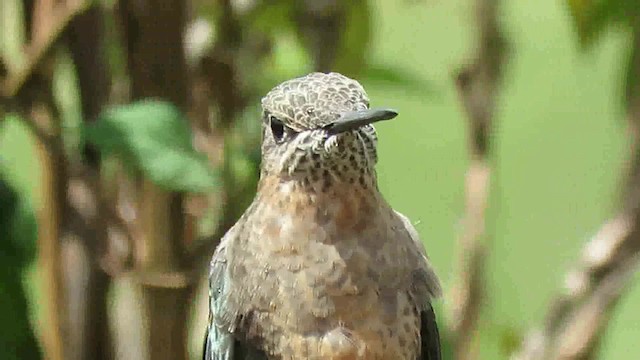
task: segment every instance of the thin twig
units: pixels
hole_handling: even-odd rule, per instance
[[[460,100],[467,115],[470,142],[469,146],[471,163],[466,175],[465,187],[466,199],[466,212],[463,232],[458,241],[459,252],[458,259],[458,278],[453,290],[451,325],[454,336],[454,351],[456,359],[472,359],[477,357],[475,348],[477,329],[481,307],[484,300],[484,286],[485,261],[488,248],[485,227],[485,215],[492,171],[490,161],[491,134],[494,111],[504,63],[506,59],[505,42],[498,23],[498,0],[475,0],[478,39],[475,59],[456,74],[456,82]]]

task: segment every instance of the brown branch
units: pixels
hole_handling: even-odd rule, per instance
[[[97,150],[87,143],[80,159],[75,158],[74,171],[70,176],[68,192],[69,200],[72,209],[78,215],[70,217],[64,255],[68,286],[67,297],[70,306],[79,310],[70,313],[68,339],[70,347],[67,359],[84,359],[107,360],[113,358],[114,354],[107,313],[110,278],[100,265],[107,252],[107,233],[108,225],[113,218],[109,216],[103,197],[100,179],[100,158]],[[78,79],[83,122],[94,121],[107,103],[109,88],[109,81],[105,56],[104,31],[104,14],[101,6],[95,4],[69,22],[66,37],[75,67]]]
[[[334,0],[303,0],[298,2],[294,8],[294,21],[297,31],[305,43],[314,63],[313,67],[315,71],[328,72],[334,70],[335,65],[344,31],[346,19],[346,3]]]
[[[66,207],[67,165],[60,143],[60,125],[52,101],[33,103],[31,110],[31,116],[41,127],[50,129],[47,139],[39,139],[36,146],[42,168],[41,186],[42,200],[38,225],[38,243],[39,259],[43,277],[43,286],[47,307],[47,326],[44,332],[47,359],[58,360],[66,359],[66,346],[65,335],[67,312],[62,275],[61,252],[60,240],[63,232],[64,216]],[[43,90],[50,89],[50,83],[46,84]]]
[[[232,1],[224,0],[221,4],[221,10],[217,25],[216,33],[220,34],[211,52],[204,57],[200,70],[208,85],[212,103],[217,108],[215,127],[208,132],[202,131],[202,135],[207,136],[210,144],[207,148],[213,150],[208,152],[212,166],[221,169],[223,186],[216,199],[220,213],[214,233],[196,240],[188,253],[195,275],[207,265],[217,244],[227,231],[237,220],[250,202],[255,190],[255,178],[238,179],[231,166],[233,148],[226,145],[238,116],[247,106],[247,100],[254,89],[243,87],[243,77],[250,77],[247,73],[256,70],[246,64],[248,58],[254,66],[270,52],[268,40],[258,34],[246,35],[242,20],[233,10]],[[259,147],[258,143],[251,143],[251,139],[245,138],[245,151],[251,146]],[[256,163],[256,179],[259,169]]]
[[[618,215],[606,222],[591,240],[585,245],[578,265],[565,276],[565,288],[552,303],[548,312],[544,326],[541,330],[533,331],[525,340],[521,349],[511,358],[515,360],[580,359],[594,359],[603,334],[615,306],[628,288],[632,279],[640,264],[640,150],[638,146],[640,123],[640,90],[630,88],[627,97],[627,109],[629,120],[629,134],[631,142],[631,159],[621,208]],[[640,71],[640,25],[635,31],[631,60],[628,75],[636,79],[632,86],[639,87]]]
[[[198,133],[202,138],[201,143],[206,143],[207,154],[212,167],[221,169],[223,185],[216,197],[220,211],[218,224],[212,237],[206,237],[194,242],[189,252],[190,256],[190,263],[195,276],[199,270],[205,268],[208,261],[221,238],[237,219],[237,202],[229,201],[232,197],[233,191],[238,189],[237,182],[232,178],[228,148],[225,143],[239,113],[245,105],[239,79],[240,75],[239,56],[245,40],[240,20],[234,11],[232,1],[224,0],[220,2],[220,15],[216,22],[216,33],[219,34],[212,50],[204,56],[199,65],[200,80],[206,87],[206,93],[210,95],[209,103],[214,105],[216,109],[215,126],[210,123],[198,125]]]
[[[47,4],[45,8],[39,5],[34,6],[41,15],[39,16],[34,16],[34,29],[31,43],[26,47],[25,52],[27,56],[27,61],[20,69],[14,72],[9,72],[6,77],[0,84],[0,96],[8,98],[12,98],[18,95],[28,81],[38,70],[49,52],[67,28],[73,19],[87,9],[88,2],[83,0],[76,0],[59,3]],[[41,1],[36,4],[47,3],[49,1]]]
[[[487,204],[487,198],[489,190],[490,168],[484,161],[474,160],[467,171],[466,178],[466,213],[464,221],[464,232],[459,239],[458,271],[459,281],[453,289],[451,326],[455,341],[456,359],[471,359],[475,357],[473,348],[481,309],[484,299],[485,280],[484,273],[487,248],[485,243],[484,216]]]
[[[43,292],[48,306],[44,332],[44,340],[47,358],[55,360],[67,359],[69,354],[68,331],[68,307],[66,301],[62,261],[64,228],[68,217],[67,187],[69,178],[67,161],[62,141],[61,122],[55,103],[52,89],[53,67],[55,60],[53,52],[58,40],[70,21],[83,10],[85,5],[83,1],[70,2],[46,0],[27,2],[29,31],[31,35],[31,41],[26,50],[28,60],[26,65],[16,72],[7,74],[0,87],[1,96],[15,101],[26,123],[37,137],[37,150],[42,168],[41,188],[42,198],[38,228],[39,233],[38,240],[39,259],[43,277]]]
[[[595,236],[585,246],[580,263],[577,268],[569,272],[565,278],[565,289],[552,303],[543,329],[531,333],[524,343],[522,349],[512,358],[520,360],[555,359],[593,359],[601,337],[611,315],[611,311],[625,291],[638,267],[640,256],[640,225],[637,213],[623,213],[607,222]]]
[[[47,130],[40,127],[33,120],[26,109],[29,107],[34,95],[30,93],[22,94],[27,86],[32,78],[43,71],[45,60],[49,58],[48,55],[74,18],[86,10],[88,4],[85,0],[70,1],[57,3],[46,0],[25,4],[24,9],[33,11],[27,15],[32,21],[27,22],[31,25],[30,31],[32,40],[25,47],[26,62],[18,69],[4,69],[9,71],[0,77],[0,103],[5,103],[17,109],[23,115],[22,120],[37,138],[45,139],[47,135]]]
[[[134,100],[152,97],[168,100],[186,112],[188,103],[189,79],[184,51],[183,40],[187,16],[186,2],[181,0],[122,0],[117,4],[127,56],[128,71],[131,78],[131,93]],[[181,194],[165,191],[146,179],[139,179],[137,215],[143,235],[135,240],[135,271],[141,275],[136,278],[168,278],[181,274],[187,265],[185,245],[192,242],[188,237],[194,234],[189,229],[183,206],[183,198]],[[153,282],[142,282],[142,304],[146,324],[144,336],[150,359],[178,360],[187,358],[186,338],[187,334],[188,302],[191,291],[191,284],[177,288],[169,288]]]
[[[45,176],[43,180],[45,197],[41,226],[40,249],[43,260],[51,307],[48,324],[47,345],[48,356],[54,359],[108,358],[111,346],[102,344],[102,340],[108,339],[109,330],[106,313],[107,277],[91,259],[87,259],[96,247],[92,240],[99,242],[102,216],[96,212],[98,193],[97,163],[93,162],[93,177],[88,178],[88,172],[69,163],[65,156],[60,129],[60,119],[56,117],[51,86],[54,59],[52,52],[63,34],[69,35],[71,52],[82,46],[87,57],[100,57],[102,53],[93,51],[95,47],[100,46],[100,40],[92,39],[82,44],[74,40],[94,34],[96,30],[87,31],[77,28],[84,21],[85,26],[95,24],[97,5],[85,12],[88,4],[84,1],[59,1],[44,0],[34,2],[26,1],[25,8],[30,9],[30,29],[31,41],[26,50],[28,59],[27,64],[17,72],[10,74],[3,87],[4,95],[15,96],[21,112],[27,116],[22,117],[38,139],[38,147]],[[106,97],[94,95],[99,91],[105,91],[103,84],[93,79],[88,83],[84,80],[88,74],[99,74],[101,58],[89,64],[76,63],[81,86],[84,118],[95,116]],[[87,189],[95,189],[87,195]],[[76,311],[65,311],[71,307]]]
[[[491,132],[494,112],[505,58],[505,41],[498,25],[498,0],[476,0],[477,44],[475,60],[458,72],[456,82],[460,99],[467,116],[470,142],[469,146],[471,163],[466,175],[465,187],[466,199],[466,211],[463,234],[459,237],[458,274],[459,278],[453,289],[451,326],[454,336],[454,351],[456,359],[471,359],[476,358],[477,327],[484,298],[485,279],[484,279],[486,255],[488,250],[485,226],[485,215],[492,171],[490,161]]]

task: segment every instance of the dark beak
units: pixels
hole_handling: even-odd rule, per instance
[[[367,109],[365,110],[353,111],[343,114],[339,119],[332,123],[323,127],[330,135],[341,133],[359,128],[365,125],[384,120],[389,120],[395,118],[398,114],[395,110],[389,109]]]

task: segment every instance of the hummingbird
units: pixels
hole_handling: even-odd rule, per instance
[[[391,208],[378,188],[375,166],[377,162],[377,133],[372,123],[395,118],[398,114],[394,109],[370,108],[368,96],[360,83],[341,74],[316,72],[284,82],[272,89],[262,100],[262,136],[260,177],[254,200],[234,226],[224,235],[211,260],[209,272],[209,321],[204,343],[203,360],[267,360],[320,359],[441,360],[440,339],[432,302],[441,295],[441,286],[416,230],[408,218]]]

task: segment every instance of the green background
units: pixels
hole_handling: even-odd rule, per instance
[[[615,210],[627,154],[622,96],[622,83],[627,37],[621,32],[608,33],[588,52],[580,51],[568,12],[561,1],[517,1],[504,1],[502,20],[510,43],[510,58],[496,115],[495,144],[495,168],[486,229],[493,235],[489,263],[487,298],[481,330],[481,359],[506,359],[505,348],[511,338],[541,323],[551,298],[562,286],[566,270],[576,263],[583,244]],[[378,125],[380,141],[379,179],[382,190],[392,205],[415,222],[447,290],[451,284],[455,241],[463,212],[463,181],[467,164],[466,125],[452,80],[452,74],[471,53],[473,13],[465,0],[394,1],[377,0],[374,11],[375,29],[372,60],[403,69],[435,88],[431,95],[365,83],[373,105],[394,107],[400,111],[399,119]],[[29,138],[18,122],[9,120],[0,138],[0,164],[21,191],[33,195],[38,178],[37,163]],[[640,290],[636,285],[619,305],[606,335],[602,350],[602,359],[639,359],[640,352],[635,345],[640,337]],[[73,94],[63,94],[69,108],[73,108]],[[444,322],[444,304],[440,304],[440,319]]]

